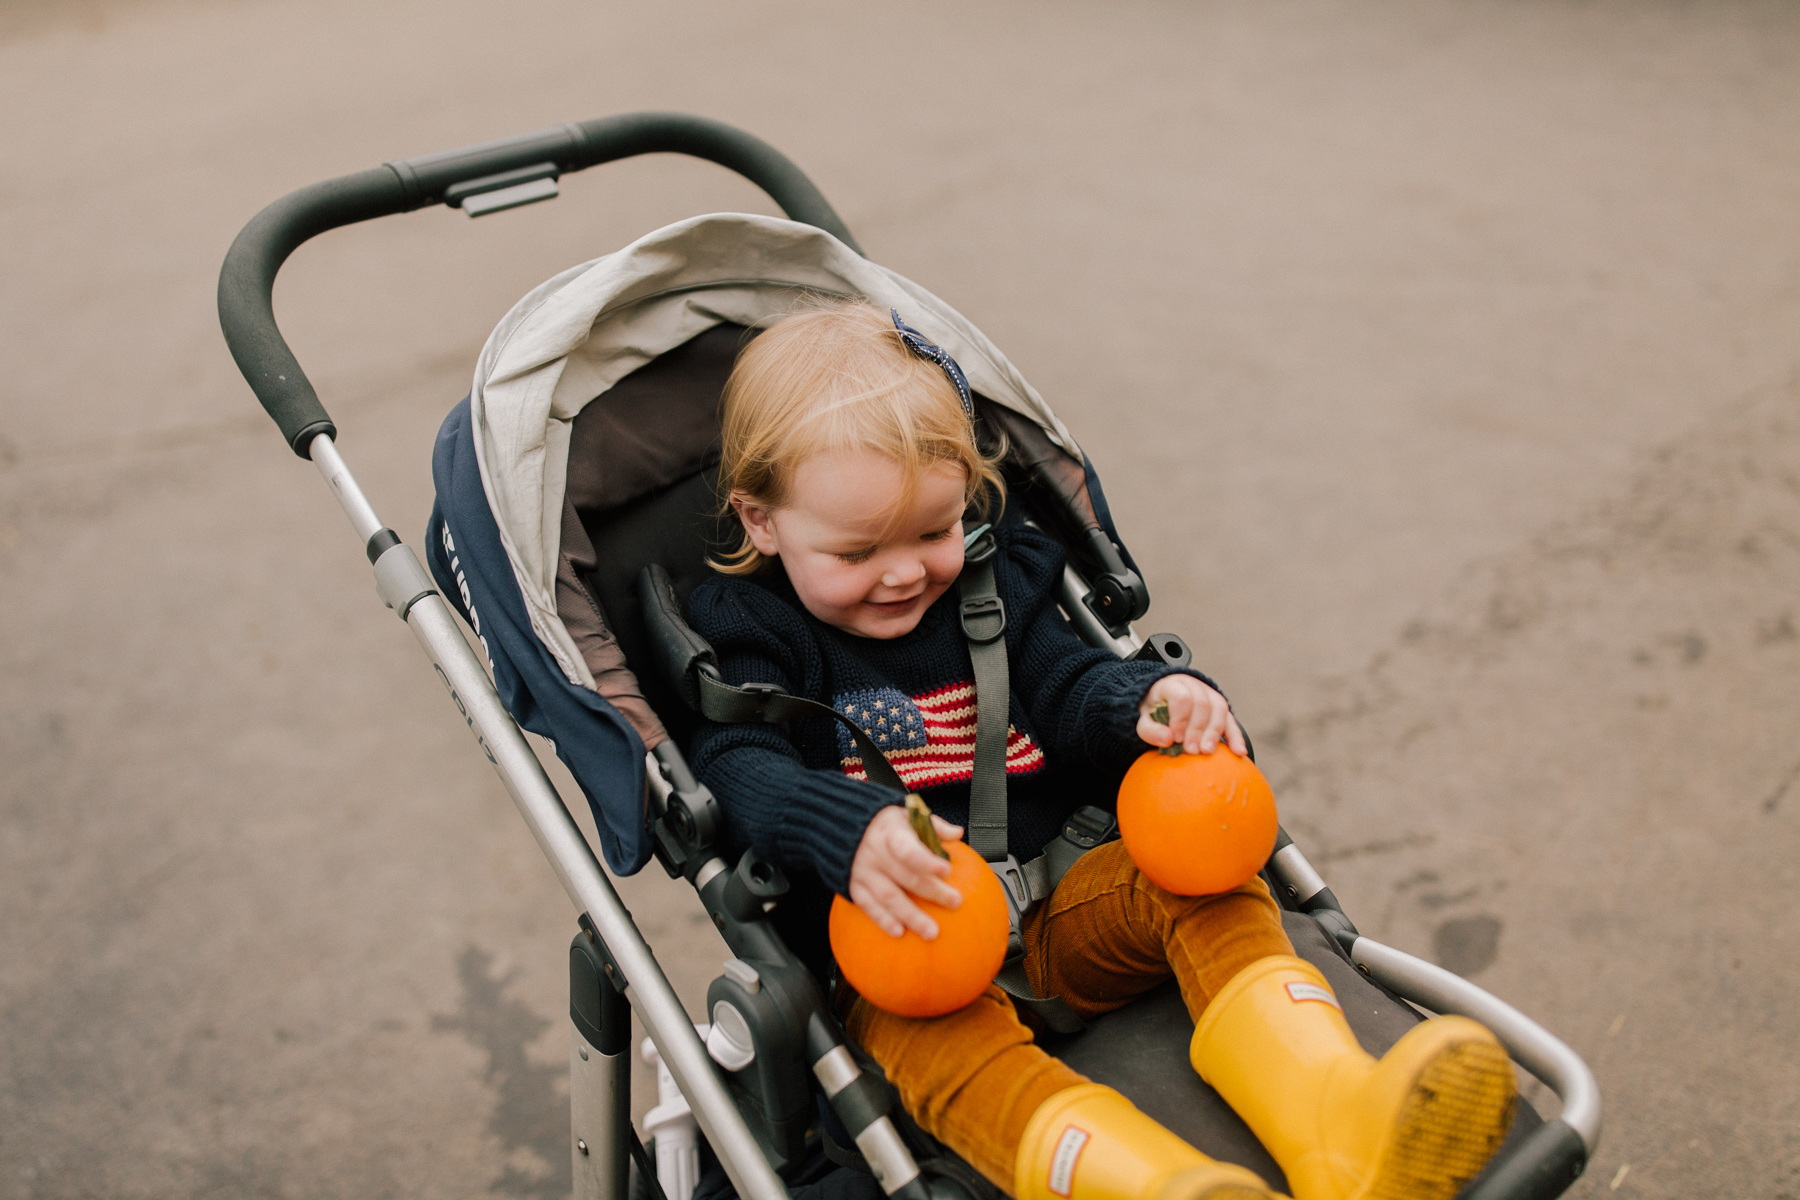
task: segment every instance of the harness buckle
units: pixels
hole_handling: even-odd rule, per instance
[[[1084,850],[1092,849],[1112,839],[1117,833],[1117,822],[1114,815],[1090,804],[1077,809],[1066,819],[1061,837]]]
[[[778,685],[766,683],[747,682],[739,686],[739,691],[755,702],[755,718],[766,723],[780,723],[767,715],[771,701],[788,695],[785,689]]]
[[[1002,636],[1006,628],[1006,615],[1003,601],[998,595],[992,595],[965,599],[961,602],[960,611],[961,628],[966,639],[980,645],[992,643]],[[991,622],[991,628],[977,629],[972,623]]]
[[[987,561],[997,553],[997,541],[992,535],[992,524],[982,524],[965,535],[965,563],[978,565]]]
[[[1009,924],[1009,938],[1005,962],[1014,962],[1023,956],[1022,919],[1032,904],[1031,890],[1023,868],[1016,856],[1008,854],[1004,860],[992,861],[988,864],[1000,881],[1007,900]]]

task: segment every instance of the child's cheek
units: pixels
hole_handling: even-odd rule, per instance
[[[828,556],[815,555],[805,564],[804,577],[793,582],[810,608],[826,612],[815,611],[815,615],[826,616],[839,613],[851,608],[863,599],[870,588],[859,580],[857,569]]]
[[[834,560],[833,567],[822,579],[824,597],[827,603],[840,610],[850,609],[866,599],[879,583],[879,575],[865,566],[839,563]]]
[[[951,583],[959,576],[965,561],[962,547],[959,541],[953,541],[933,550],[927,561],[927,570],[932,583],[941,585]]]

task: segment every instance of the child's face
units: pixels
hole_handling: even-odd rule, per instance
[[[816,454],[797,468],[786,504],[771,511],[734,496],[732,502],[758,552],[780,559],[806,611],[833,627],[867,638],[888,639],[906,635],[957,577],[963,564],[962,518],[966,475],[960,464],[937,463],[925,472],[908,506],[896,513],[905,480],[900,464],[877,451],[862,450]]]

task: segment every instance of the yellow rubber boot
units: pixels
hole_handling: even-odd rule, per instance
[[[1262,959],[1235,976],[1207,1007],[1191,1042],[1190,1056],[1195,1069],[1241,1116],[1284,1170],[1295,1200],[1448,1200],[1483,1167],[1505,1137],[1515,1108],[1515,1076],[1507,1054],[1490,1032],[1474,1021],[1455,1016],[1429,1019],[1406,1034],[1379,1062],[1361,1049],[1323,975],[1303,959],[1285,956]]]
[[[1095,1084],[1084,1084],[1057,1092],[1039,1106],[1027,1125],[1016,1160],[1013,1194],[1018,1200],[1269,1200],[1271,1194],[1256,1174],[1242,1167],[1209,1159],[1140,1111],[1116,1090]]]

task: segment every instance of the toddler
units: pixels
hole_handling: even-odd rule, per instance
[[[964,512],[997,521],[994,579],[1005,609],[1010,695],[979,700],[1009,706],[1005,762],[1009,849],[1022,862],[1037,856],[1077,806],[1109,800],[1125,767],[1148,747],[1180,745],[1184,753],[1245,753],[1244,740],[1223,696],[1200,673],[1119,658],[1081,643],[1055,605],[1064,554],[1054,541],[1015,518],[986,511],[1004,494],[995,463],[977,447],[966,383],[951,359],[892,315],[856,301],[807,308],[774,323],[742,351],[724,393],[721,488],[743,527],[743,543],[690,598],[691,624],[715,646],[728,682],[770,682],[838,709],[871,734],[906,785],[928,799],[943,838],[959,837],[968,810],[976,727],[972,666],[951,588],[964,564]],[[1510,1122],[1515,1089],[1508,1056],[1482,1026],[1455,1016],[1424,1021],[1377,1062],[1360,1048],[1322,974],[1296,955],[1260,877],[1228,893],[1187,898],[1164,891],[1139,873],[1119,840],[1088,852],[1022,921],[1026,975],[1039,995],[1056,995],[1084,1019],[1113,1010],[1173,974],[1196,1025],[1189,1059],[1277,1158],[1298,1200],[1452,1197],[1496,1149]],[[1204,1157],[1108,1088],[1091,1083],[1039,1048],[1004,992],[993,986],[963,1010],[930,1020],[895,1017],[852,995],[841,1007],[849,1034],[882,1066],[914,1119],[1017,1200],[1184,1200],[1269,1195],[1253,1172]],[[948,867],[911,830],[899,794],[870,782],[855,743],[835,722],[819,717],[779,726],[706,724],[696,738],[692,762],[722,804],[730,837],[782,865],[795,887],[776,915],[791,946],[820,971],[830,894],[846,895],[891,935],[938,933],[915,897],[955,908]],[[1166,702],[1167,725],[1149,716]]]

